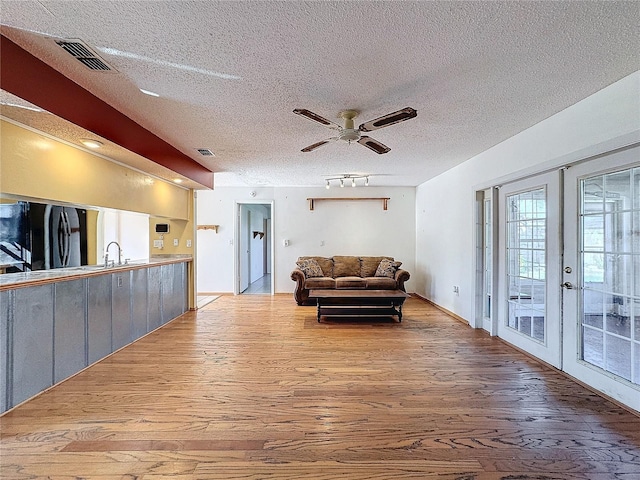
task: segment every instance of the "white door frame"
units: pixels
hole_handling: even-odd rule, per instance
[[[259,200],[236,200],[234,210],[234,295],[238,295],[241,293],[239,290],[240,260],[240,244],[241,226],[239,221],[240,213],[240,209],[242,205],[269,205],[271,213],[271,226],[269,234],[272,238],[270,251],[271,259],[271,269],[270,294],[275,295],[275,276],[276,272],[275,251],[275,242],[273,241],[275,229],[275,202],[272,200]]]

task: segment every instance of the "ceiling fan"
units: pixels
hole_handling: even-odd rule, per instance
[[[356,118],[359,112],[355,110],[345,110],[340,112],[338,117],[344,119],[344,128],[315,113],[305,109],[296,109],[292,112],[302,116],[338,131],[337,136],[313,144],[306,147],[301,150],[303,152],[309,152],[314,150],[321,146],[333,141],[341,140],[349,143],[355,141],[379,154],[388,153],[391,149],[378,141],[366,135],[362,135],[362,132],[368,132],[417,117],[417,111],[411,107],[407,107],[397,111],[366,122],[362,124],[356,129],[354,127],[354,118]]]

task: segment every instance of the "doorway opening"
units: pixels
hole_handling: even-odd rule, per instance
[[[235,270],[236,274],[234,292],[236,294],[274,294],[273,259],[273,203],[255,202],[237,202],[236,207],[236,234],[235,247],[236,255]]]

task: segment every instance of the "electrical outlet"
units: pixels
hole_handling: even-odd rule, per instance
[[[192,246],[192,240],[188,239],[190,240],[186,240],[186,246],[187,248],[191,248]]]
[[[453,286],[453,292],[457,295],[459,295],[459,287],[457,286]]]

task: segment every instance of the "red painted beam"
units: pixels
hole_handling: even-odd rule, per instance
[[[117,144],[209,188],[213,188],[213,172],[200,164],[91,93],[25,50],[2,34],[1,39],[2,67],[0,71],[0,88]]]

